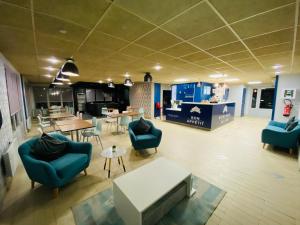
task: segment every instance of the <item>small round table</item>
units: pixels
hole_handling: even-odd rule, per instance
[[[122,163],[123,169],[125,173],[126,171],[126,169],[123,160],[122,156],[126,154],[126,150],[117,146],[113,152],[113,148],[111,147],[105,149],[101,152],[101,156],[105,158],[104,169],[105,171],[106,167],[106,164],[108,159],[109,167],[108,174],[108,178],[110,178],[111,164],[111,159],[116,158],[118,159],[118,164]]]

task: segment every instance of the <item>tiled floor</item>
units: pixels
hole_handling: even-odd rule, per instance
[[[260,131],[266,125],[267,121],[263,119],[251,118],[238,118],[231,123],[214,131],[205,131],[160,121],[154,121],[157,127],[163,129],[163,137],[158,154],[154,154],[154,150],[149,150],[149,154],[136,156],[131,150],[129,138],[127,134],[115,136],[111,135],[110,131],[105,131],[102,137],[104,148],[114,144],[120,145],[128,150],[125,160],[126,167],[129,171],[157,157],[163,156],[177,162],[190,170],[196,175],[227,191],[227,194],[208,222],[209,225],[221,224],[226,225],[300,225],[300,173],[298,169],[297,159],[280,150],[273,151],[270,147],[264,151],[260,142]],[[40,185],[34,190],[30,190],[30,182],[22,166],[19,166],[16,176],[13,180],[12,186],[4,202],[4,208],[1,215],[0,224],[29,225],[41,224],[52,225],[62,225],[75,224],[70,207],[110,186],[112,180],[107,178],[107,174],[103,169],[104,159],[100,157],[100,146],[94,141],[93,157],[91,165],[88,169],[88,176],[80,175],[70,184],[61,190],[58,198],[52,199],[51,190]],[[118,166],[117,162],[113,162],[112,179],[122,174],[122,168]]]

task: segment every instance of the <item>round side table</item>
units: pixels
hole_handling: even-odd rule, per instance
[[[126,154],[126,150],[117,146],[116,147],[113,152],[113,148],[111,147],[105,149],[101,152],[101,156],[105,158],[104,169],[105,171],[107,162],[108,159],[108,178],[110,178],[111,165],[111,161],[113,158],[117,158],[118,159],[118,163],[119,165],[122,164],[122,166],[125,173],[126,171],[126,169],[123,160],[122,156]]]

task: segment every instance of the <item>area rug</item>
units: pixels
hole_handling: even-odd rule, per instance
[[[190,198],[186,198],[169,211],[157,225],[204,225],[225,195],[226,192],[219,188],[195,176],[193,178],[193,186],[196,190],[196,193]],[[110,188],[97,194],[75,206],[72,209],[76,225],[126,225],[118,215],[114,207],[113,202],[112,189]]]

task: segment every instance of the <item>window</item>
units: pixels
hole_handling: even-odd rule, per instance
[[[257,89],[253,89],[252,95],[251,108],[256,108],[257,94],[258,89],[257,91]]]
[[[274,92],[274,88],[265,88],[267,89],[262,89],[261,92],[260,105],[259,107],[263,109],[272,109],[273,104]]]

